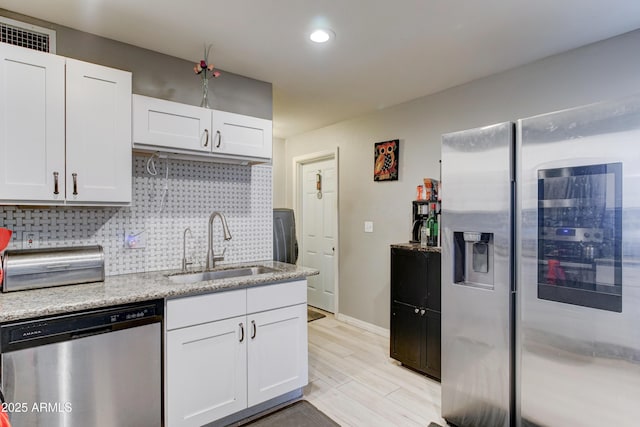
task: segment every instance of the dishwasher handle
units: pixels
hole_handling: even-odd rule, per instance
[[[101,327],[103,328],[98,328],[90,330],[83,331],[71,334],[71,340],[79,339],[96,335],[112,332],[114,328],[110,327]]]

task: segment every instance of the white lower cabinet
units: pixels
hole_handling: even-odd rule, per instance
[[[301,387],[307,384],[308,374],[307,343],[307,311],[306,304],[299,304],[294,306],[248,315],[248,323],[251,335],[249,340],[248,349],[248,406],[253,406]]]
[[[305,386],[308,380],[306,305],[306,280],[293,282],[279,283],[247,289],[174,299],[167,302],[166,323],[166,370],[165,399],[167,427],[199,427]]]
[[[167,360],[168,406],[169,426],[201,426],[213,420],[218,419],[246,408],[247,402],[246,338],[241,337],[240,327],[245,321],[245,316],[223,320],[171,331],[167,335]]]

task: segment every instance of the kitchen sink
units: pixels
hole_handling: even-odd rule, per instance
[[[186,273],[179,273],[167,276],[173,283],[180,284],[187,284],[219,279],[222,279],[256,275],[276,272],[280,270],[264,266],[254,266],[252,267],[245,267],[229,269],[209,271]]]

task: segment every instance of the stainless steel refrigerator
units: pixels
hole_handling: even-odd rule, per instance
[[[444,135],[442,147],[443,212],[442,329],[442,416],[455,426],[476,426],[637,425],[640,415],[640,296],[640,96],[626,98],[519,120],[516,126],[508,123]]]

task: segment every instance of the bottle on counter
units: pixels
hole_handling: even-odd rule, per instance
[[[429,236],[428,243],[429,246],[437,246],[438,238],[438,223],[436,215],[436,205],[434,202],[431,206],[429,214],[427,221],[428,233]]]
[[[431,246],[438,246],[439,225],[438,222],[437,218],[434,214],[434,220],[433,220],[430,234],[431,236]]]
[[[424,220],[422,223],[420,230],[420,246],[423,247],[427,247],[429,244],[430,237],[429,235],[429,231],[428,220]]]

